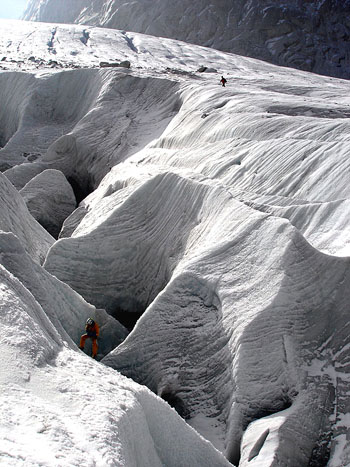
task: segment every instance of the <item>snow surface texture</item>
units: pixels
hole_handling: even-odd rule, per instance
[[[23,16],[26,20],[66,23],[78,23],[93,26],[101,26],[171,38],[266,60],[279,65],[288,66],[318,73],[347,78],[350,72],[350,57],[348,51],[348,42],[350,34],[350,0],[252,0],[248,2],[244,0],[214,0],[210,2],[206,0],[135,0],[129,3],[122,0],[73,0],[31,0]]]
[[[0,233],[1,309],[5,331],[1,336],[5,365],[0,377],[5,418],[0,420],[0,459],[10,465],[84,465],[88,453],[93,466],[216,466],[233,464],[241,466],[319,466],[344,467],[350,464],[349,338],[350,269],[349,214],[350,84],[346,81],[318,76],[171,40],[92,27],[86,44],[83,27],[1,21],[0,53],[8,58],[1,63],[0,86],[0,162],[6,175],[0,175]],[[70,183],[79,205],[65,221],[56,242],[30,214],[19,192],[32,185],[34,195],[42,196],[36,180],[55,170]],[[82,355],[76,346],[88,315],[101,323],[100,364]],[[101,62],[119,63],[128,60],[131,68],[100,67]],[[229,80],[225,89],[218,83],[222,74]],[[218,72],[196,72],[203,65]]]
[[[0,174],[0,197],[1,201],[0,210],[0,231],[13,233],[17,236],[26,252],[31,256],[33,260],[41,264],[43,262],[47,252],[50,247],[55,241],[50,234],[36,222],[29,212],[22,197],[4,175]]]
[[[2,352],[1,391],[0,399],[2,411],[0,430],[1,444],[0,449],[1,463],[8,466],[31,465],[70,465],[74,466],[87,465],[145,466],[150,467],[166,465],[173,466],[199,465],[208,466],[229,466],[228,462],[216,451],[185,424],[175,412],[146,389],[99,364],[92,361],[68,348],[43,309],[20,281],[0,265],[1,288],[0,309],[2,321],[2,331],[0,340]],[[178,446],[186,452],[186,463],[184,463],[184,455]]]
[[[72,188],[64,176],[63,173],[57,170],[45,170],[28,182],[20,192],[26,203],[29,210],[32,215],[52,236],[57,237],[62,227],[64,220],[76,209],[76,199]]]

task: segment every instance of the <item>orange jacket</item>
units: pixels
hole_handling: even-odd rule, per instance
[[[85,326],[86,332],[88,336],[88,337],[97,338],[99,335],[99,327],[97,323],[95,321],[93,325],[88,325],[88,324]]]

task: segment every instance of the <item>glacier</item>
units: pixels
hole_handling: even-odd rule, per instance
[[[213,0],[209,2],[202,0],[135,0],[128,2],[121,0],[35,0],[29,0],[22,19],[33,21],[85,24],[89,27],[94,26],[110,28],[147,34],[159,37],[166,37],[264,60],[275,64],[347,79],[350,71],[350,57],[348,51],[348,44],[350,33],[350,24],[349,20],[350,0]]]
[[[3,367],[1,373],[0,463],[7,465],[190,466],[319,466],[344,467],[350,463],[349,338],[350,268],[349,212],[350,82],[278,66],[253,59],[170,39],[96,27],[0,20],[0,271]],[[87,318],[91,316],[102,326],[97,362],[77,348]],[[229,80],[225,88],[220,85],[221,74]]]

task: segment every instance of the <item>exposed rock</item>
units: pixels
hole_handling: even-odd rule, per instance
[[[196,71],[202,73],[204,72],[209,73],[217,73],[217,69],[210,67],[209,68],[204,66],[202,66]]]
[[[120,62],[100,62],[100,66],[101,68],[112,67],[130,68],[131,65],[129,61],[124,61]]]
[[[122,67],[126,68],[130,68],[131,64],[130,61],[126,60],[121,62],[120,62],[119,66]]]
[[[27,205],[29,211],[32,215],[53,237],[57,238],[61,229],[64,220],[73,212],[76,207],[76,199],[72,188],[63,174],[59,170],[48,169],[39,174],[29,181],[20,192]]]
[[[100,62],[100,64],[99,64],[101,68],[108,67],[119,67],[119,63],[115,62]]]

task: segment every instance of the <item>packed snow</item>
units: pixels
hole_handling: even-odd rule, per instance
[[[0,286],[2,370],[1,375],[0,463],[6,465],[175,466],[319,466],[344,467],[350,463],[349,336],[350,270],[349,210],[350,82],[270,65],[259,61],[167,39],[114,30],[69,25],[0,21],[0,167]],[[93,317],[101,327],[97,362],[77,348],[87,317]],[[226,87],[219,85],[222,74],[228,79]]]

